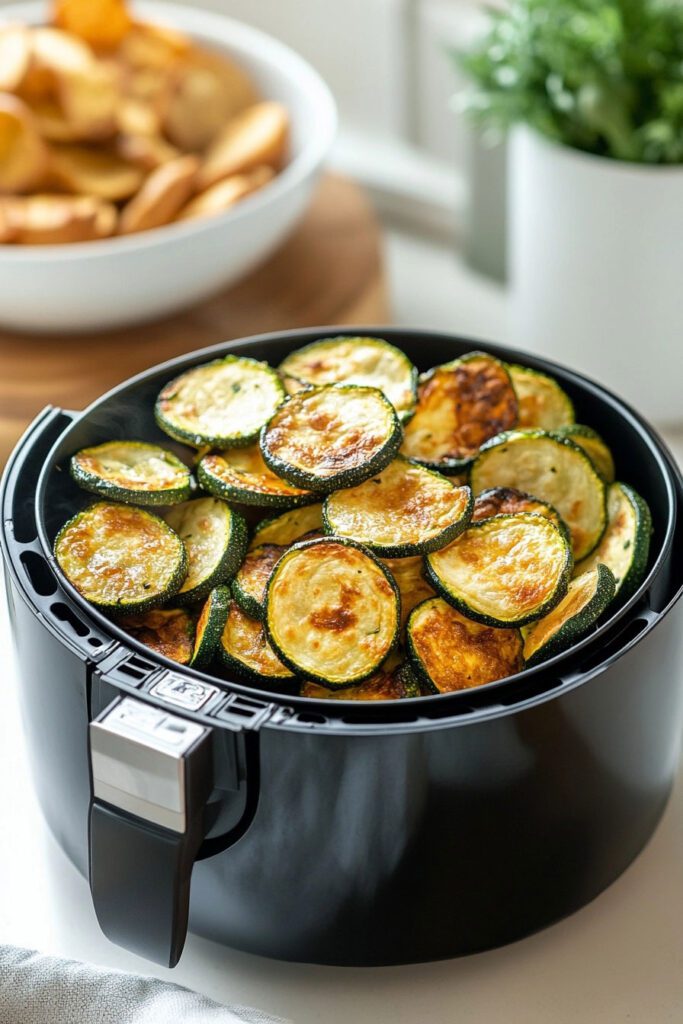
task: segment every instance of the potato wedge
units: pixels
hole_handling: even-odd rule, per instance
[[[235,175],[219,182],[197,195],[187,203],[178,215],[177,220],[183,220],[214,215],[228,210],[240,200],[267,184],[274,176],[274,171],[269,167],[258,167],[248,174]]]
[[[159,227],[172,221],[192,193],[199,164],[199,159],[191,155],[185,155],[162,165],[151,173],[137,193],[124,208],[121,214],[118,231],[123,234],[127,234]]]
[[[86,69],[69,72],[59,76],[57,80],[57,92],[67,123],[73,125],[79,139],[92,140],[110,137],[117,129],[117,112],[120,96],[119,82],[113,67],[102,62],[94,62]]]
[[[40,245],[60,244],[95,240],[111,233],[116,223],[116,210],[111,204],[102,202],[89,196],[72,196],[48,194],[39,194],[9,200],[8,215],[13,234],[13,240],[21,244]]]
[[[205,189],[225,178],[250,171],[262,164],[277,170],[284,161],[288,139],[289,119],[286,109],[279,102],[265,101],[251,106],[227,124],[210,147],[198,179],[199,188]]]
[[[40,135],[30,108],[20,98],[4,92],[0,97],[0,194],[13,194],[27,192],[39,185],[45,175],[48,163],[48,153],[47,148]]]
[[[175,69],[162,105],[162,118],[166,135],[176,145],[183,149],[195,151],[202,150],[212,143],[225,124],[256,99],[252,85],[240,68],[223,58],[219,60],[210,55],[195,51]]]
[[[29,67],[31,51],[29,31],[22,25],[10,24],[0,28],[0,92],[13,92],[19,87]]]
[[[64,74],[80,72],[92,67],[95,62],[93,51],[84,41],[64,31],[49,27],[34,28],[31,34],[31,43],[32,61],[36,68],[56,76]]]
[[[170,27],[144,22],[134,22],[121,41],[117,54],[123,62],[134,68],[166,70],[190,51],[192,44],[188,37]]]
[[[0,197],[0,244],[6,244],[15,240],[16,236],[16,226],[14,221],[11,216],[11,204],[15,201],[6,197]]]
[[[130,30],[132,22],[124,0],[53,0],[52,13],[54,24],[65,31],[86,41],[95,48],[111,48],[117,46]]]
[[[144,171],[109,150],[92,148],[76,145],[61,145],[54,148],[51,167],[53,178],[60,186],[73,193],[84,194],[111,201],[127,199],[138,190],[144,179]]]
[[[171,160],[181,157],[181,152],[160,136],[151,134],[122,133],[117,136],[115,146],[117,154],[123,159],[140,167],[145,171],[151,171]]]
[[[156,110],[152,106],[133,97],[122,97],[119,101],[116,112],[117,129],[123,133],[138,136],[159,136],[161,129],[160,119]]]

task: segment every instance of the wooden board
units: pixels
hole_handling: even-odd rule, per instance
[[[4,464],[14,444],[32,418],[47,404],[69,409],[80,409],[122,380],[163,360],[224,340],[267,331],[328,324],[380,323],[390,320],[382,269],[379,226],[362,192],[349,181],[329,175],[323,179],[307,215],[291,237],[269,261],[237,285],[194,308],[163,321],[105,333],[70,336],[37,336],[0,332],[0,465]]]

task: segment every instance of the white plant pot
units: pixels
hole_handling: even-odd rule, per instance
[[[511,329],[516,346],[554,358],[594,378],[621,395],[648,418],[662,425],[683,423],[683,167],[661,167],[626,164],[556,145],[524,127],[513,131],[510,150],[508,254],[511,290]]]

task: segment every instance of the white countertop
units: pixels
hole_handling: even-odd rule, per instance
[[[663,1024],[683,1019],[683,769],[660,827],[642,855],[612,887],[570,919],[507,948],[463,959],[408,967],[376,969],[340,969],[281,963],[239,953],[190,935],[180,965],[173,971],[158,968],[110,944],[97,928],[87,886],[48,833],[36,803],[20,725],[6,611],[0,593],[0,641],[4,670],[0,687],[0,769],[3,778],[0,823],[0,943],[19,944],[55,954],[163,977],[226,1002],[254,1005],[302,1024],[451,1024],[456,1020],[476,1024]],[[505,299],[499,290],[454,266],[450,257],[423,244],[393,236],[389,245],[389,264],[396,296],[397,322],[453,328],[489,337],[504,337]],[[680,458],[683,453],[681,438],[671,438]],[[415,267],[425,276],[416,282]]]

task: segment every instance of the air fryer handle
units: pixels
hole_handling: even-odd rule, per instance
[[[89,875],[94,908],[102,931],[111,941],[164,966],[175,967],[181,955],[187,931],[191,876],[194,860],[203,839],[204,806],[211,790],[211,729],[128,697],[115,701],[90,726],[90,739],[93,793],[90,810]]]

